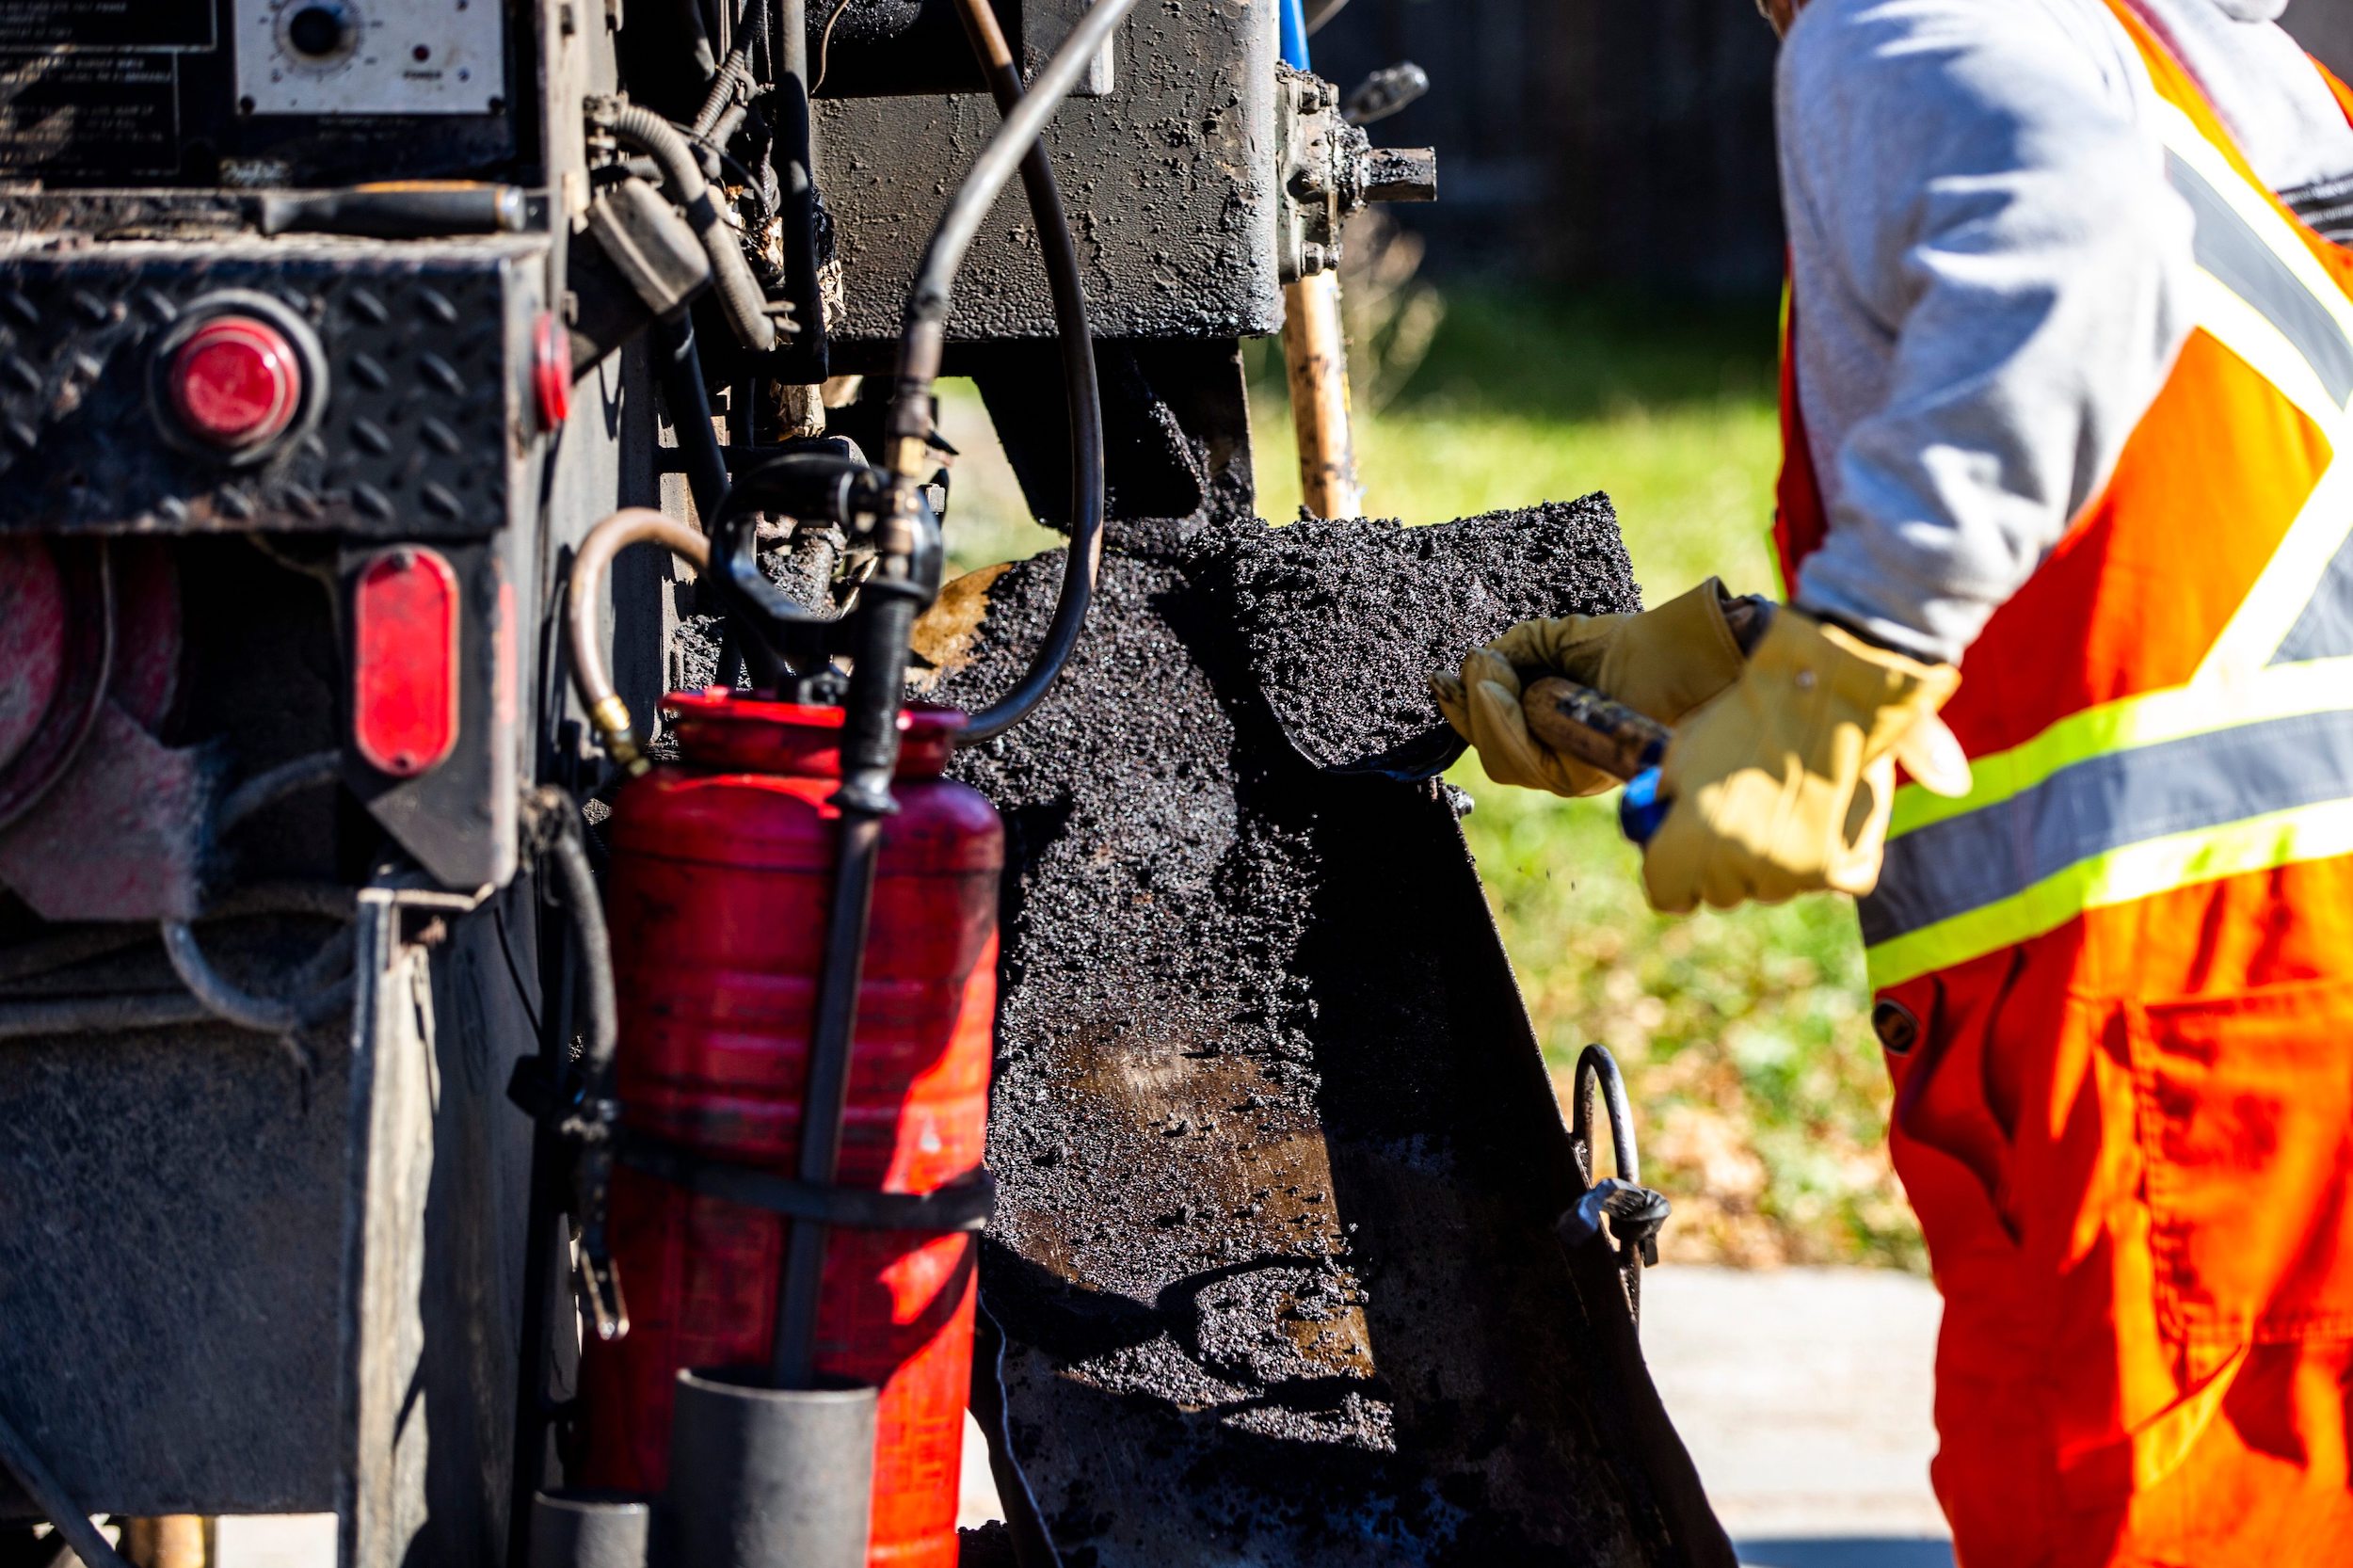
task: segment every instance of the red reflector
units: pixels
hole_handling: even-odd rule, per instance
[[[415,776],[440,763],[454,749],[457,736],[459,592],[456,575],[444,557],[428,549],[403,547],[379,553],[360,570],[354,595],[354,742],[362,759],[379,771],[400,777]]]
[[[542,312],[536,317],[534,328],[533,377],[536,409],[543,431],[554,431],[568,418],[573,368],[568,335],[552,312]]]
[[[179,349],[171,361],[168,385],[175,411],[190,433],[221,447],[248,447],[268,440],[284,431],[295,416],[301,395],[301,373],[294,348],[276,328],[253,317],[228,315],[202,324]]]

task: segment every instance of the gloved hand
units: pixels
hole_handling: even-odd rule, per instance
[[[1633,614],[1525,621],[1465,659],[1459,676],[1436,672],[1429,678],[1433,694],[1452,728],[1477,748],[1487,776],[1498,782],[1576,796],[1600,793],[1619,782],[1602,771],[1554,750],[1530,733],[1520,700],[1525,683],[1547,675],[1562,675],[1670,726],[1734,682],[1743,664],[1741,648],[1726,618],[1726,595],[1720,580],[1713,578],[1656,610]]]
[[[1778,611],[1736,683],[1680,728],[1661,764],[1661,793],[1674,803],[1646,848],[1643,875],[1651,903],[1662,912],[1686,913],[1702,902],[1727,908],[1749,899],[1776,904],[1803,891],[1830,888],[1861,895],[1875,887],[1882,860],[1898,760],[1938,793],[1961,793],[1968,789],[1967,760],[1936,712],[1959,686],[1959,672],[1948,666],[1924,664],[1786,608]]]

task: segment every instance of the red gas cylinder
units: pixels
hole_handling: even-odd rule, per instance
[[[614,805],[607,899],[620,1009],[617,1085],[625,1124],[717,1159],[792,1176],[836,846],[840,710],[754,700],[716,688],[667,701],[684,760],[630,782]],[[856,1022],[839,1181],[891,1192],[930,1192],[982,1165],[992,1046],[1002,824],[984,797],[942,776],[962,714],[919,708],[904,714],[894,814],[884,829]],[[787,1222],[768,1212],[693,1193],[624,1165],[614,1174],[607,1225],[632,1325],[620,1342],[588,1346],[582,1369],[585,1484],[653,1493],[664,1485],[673,1380],[678,1369],[767,1365]],[[952,1568],[977,1276],[972,1236],[834,1228],[828,1232],[816,1346],[818,1369],[881,1388],[870,1563],[876,1568]]]

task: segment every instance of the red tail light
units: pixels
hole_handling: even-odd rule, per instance
[[[450,756],[458,734],[459,586],[454,570],[441,555],[428,548],[400,547],[377,554],[360,570],[354,595],[354,743],[361,757],[375,769],[398,777],[413,777],[429,770]]]
[[[277,328],[252,316],[222,315],[200,326],[174,354],[166,378],[173,408],[186,431],[225,450],[256,446],[281,434],[293,420],[301,400],[301,366],[294,347]]]

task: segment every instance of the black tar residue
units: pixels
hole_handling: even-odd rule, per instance
[[[1274,530],[1249,520],[1215,528],[1200,540],[1204,583],[1226,596],[1258,684],[1292,743],[1319,767],[1349,767],[1445,725],[1425,685],[1430,670],[1456,668],[1465,654],[1523,619],[1639,608],[1639,600],[1608,497],[1597,494],[1577,501],[1410,529],[1394,523],[1305,520]]]
[[[996,801],[1009,827],[999,1040],[988,1155],[1001,1195],[984,1250],[984,1288],[1008,1334],[1008,1408],[1033,1486],[1073,1565],[1636,1562],[1660,1558],[1645,1480],[1610,1428],[1619,1405],[1550,1224],[1577,1190],[1540,1060],[1442,791],[1317,773],[1286,743],[1284,728],[1339,754],[1436,717],[1408,699],[1409,677],[1497,632],[1512,614],[1629,608],[1634,592],[1605,502],[1407,533],[1379,523],[1216,530],[1154,556],[1110,553],[1089,628],[1059,686],[1031,721],[960,758],[956,771]],[[1014,567],[994,586],[973,660],[934,695],[977,707],[1017,677],[1053,609],[1060,552]],[[1319,678],[1305,624],[1336,617],[1347,663]],[[1251,674],[1266,668],[1286,712],[1279,727]]]

